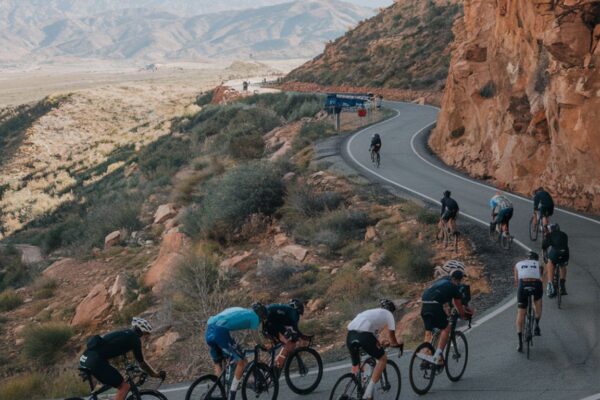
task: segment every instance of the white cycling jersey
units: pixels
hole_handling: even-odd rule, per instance
[[[518,262],[515,266],[518,276],[518,280],[525,279],[541,279],[541,270],[539,262],[535,260],[525,260]]]
[[[393,314],[389,311],[382,308],[377,308],[364,311],[359,314],[349,323],[348,328],[349,331],[370,332],[376,335],[383,329],[386,327],[391,331],[395,331],[395,322]]]

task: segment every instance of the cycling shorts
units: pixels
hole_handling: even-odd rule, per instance
[[[99,356],[97,352],[89,350],[86,350],[80,358],[80,367],[88,369],[97,380],[106,385],[116,388],[120,387],[124,380],[124,379],[117,369],[110,365],[110,363],[103,357]]]
[[[500,210],[496,217],[495,223],[498,224],[508,224],[513,215],[513,209],[514,208],[511,207]]]
[[[205,335],[206,342],[209,347],[210,355],[214,362],[217,363],[221,362],[226,357],[231,357],[235,362],[242,360],[244,357],[244,353],[242,349],[231,336],[230,331],[226,328],[215,325],[208,325]]]
[[[355,366],[360,364],[360,350],[361,348],[370,356],[378,360],[384,356],[385,352],[374,334],[370,332],[363,332],[351,330],[347,334],[347,339],[346,344],[351,356],[352,364]],[[358,348],[352,345],[353,342],[358,342],[360,346]]]
[[[287,340],[291,340],[293,342],[297,342],[300,336],[298,329],[292,326],[288,326],[279,324],[275,324],[269,323],[265,328],[265,333],[269,336],[273,338],[279,338],[280,334],[284,336]]]
[[[455,219],[458,213],[458,210],[447,210],[449,209],[445,210],[443,216],[442,214],[442,219],[447,222],[451,219]]]
[[[372,146],[372,150],[376,152],[379,152],[381,147],[381,144],[376,144]]]
[[[542,281],[532,281],[524,282],[520,279],[517,292],[517,298],[518,308],[525,309],[527,308],[528,298],[528,291],[525,290],[525,288],[533,288],[534,301],[537,301],[541,299],[543,295],[543,286]]]
[[[445,329],[448,325],[448,317],[446,313],[442,304],[436,303],[426,303],[422,305],[421,313],[421,317],[423,320],[425,326],[425,330],[432,331],[436,328],[441,330]]]
[[[568,264],[569,258],[569,251],[567,250],[563,250],[555,249],[554,247],[550,247],[548,250],[548,258],[551,262],[552,261],[555,266],[559,264],[563,267],[564,267]]]
[[[538,208],[539,212],[542,217],[549,217],[553,215],[553,212],[554,208],[552,207],[548,207],[540,204]]]

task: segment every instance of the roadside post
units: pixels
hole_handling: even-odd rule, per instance
[[[369,95],[365,94],[332,93],[327,94],[325,108],[334,115],[335,129],[340,132],[341,128],[341,114],[343,111],[352,112],[357,112],[360,117],[366,116],[367,107],[366,106],[370,100]]]

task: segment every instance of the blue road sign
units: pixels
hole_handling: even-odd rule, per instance
[[[325,107],[344,108],[354,108],[360,106],[364,106],[366,102],[370,100],[369,95],[359,94],[328,94],[326,100]]]

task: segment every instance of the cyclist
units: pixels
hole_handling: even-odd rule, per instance
[[[349,350],[352,362],[352,373],[358,373],[360,362],[360,350],[352,344],[358,342],[363,350],[370,356],[378,360],[372,375],[371,380],[368,384],[363,397],[365,399],[372,399],[375,385],[379,380],[387,364],[387,357],[383,347],[388,344],[392,347],[403,347],[397,340],[395,334],[395,328],[396,324],[393,314],[396,309],[395,305],[391,300],[383,299],[380,302],[380,308],[372,309],[361,312],[348,324],[348,330],[346,343]],[[377,335],[386,327],[389,332],[389,340],[379,342]]]
[[[518,346],[517,351],[522,353],[523,349],[522,333],[528,301],[528,295],[524,288],[532,287],[533,289],[535,316],[535,323],[534,334],[537,336],[541,335],[539,324],[541,318],[542,312],[543,282],[542,284],[543,271],[543,267],[539,262],[539,257],[537,253],[530,251],[527,259],[516,263],[514,270],[514,283],[517,288],[517,298],[518,308],[516,322],[516,327],[518,338]]]
[[[505,196],[498,190],[495,195],[490,199],[489,204],[492,210],[492,221],[490,224],[490,232],[493,232],[495,229],[497,224],[501,224],[501,231],[508,234],[509,230],[509,222],[513,215],[513,206],[509,199]]]
[[[439,225],[441,229],[442,221],[443,221],[449,224],[452,232],[454,233],[457,231],[456,226],[456,219],[459,211],[459,207],[457,202],[451,197],[451,192],[447,189],[443,194],[444,197],[441,200],[441,216]]]
[[[262,333],[273,341],[284,345],[276,359],[276,366],[281,369],[289,353],[294,350],[299,340],[303,335],[299,332],[298,324],[301,316],[304,312],[304,306],[300,300],[292,299],[289,304],[271,304],[266,306],[266,312],[261,320],[262,324]],[[255,303],[254,307],[259,307],[260,303]]]
[[[371,141],[371,143],[369,148],[369,152],[374,152],[378,155],[382,145],[382,144],[380,136],[377,132],[372,136]],[[372,153],[372,157],[373,159],[373,155]]]
[[[536,224],[540,215],[542,219],[542,225],[544,228],[544,233],[547,234],[547,227],[549,223],[549,217],[553,215],[554,207],[554,203],[551,195],[540,186],[539,188],[534,191],[533,205],[534,209],[534,216]]]
[[[86,349],[80,358],[80,367],[88,369],[95,378],[103,384],[111,386],[117,389],[115,400],[124,400],[130,389],[130,385],[125,380],[118,370],[110,365],[109,360],[118,356],[122,356],[131,351],[142,369],[153,377],[159,377],[163,379],[167,376],[164,371],[156,372],[145,360],[143,356],[141,339],[149,336],[152,331],[152,327],[149,322],[142,318],[134,317],[131,323],[131,328],[112,332],[101,336],[97,335],[92,337],[88,340]]]
[[[242,349],[231,336],[231,331],[246,330],[256,330],[259,325],[259,317],[264,311],[264,305],[262,310],[254,309],[254,305],[252,309],[234,307],[228,308],[216,315],[209,318],[207,322],[207,327],[205,335],[205,339],[210,351],[210,354],[214,364],[215,374],[220,377],[222,370],[222,362],[225,356],[231,357],[236,364],[234,375],[231,383],[229,400],[234,400],[247,363]]]
[[[450,333],[450,326],[448,322],[448,315],[443,306],[447,304],[453,303],[461,318],[467,319],[474,314],[470,309],[462,304],[463,295],[460,289],[465,273],[460,269],[456,269],[448,276],[442,277],[435,281],[432,286],[425,290],[422,296],[422,305],[421,314],[425,327],[425,342],[431,342],[432,338],[432,331],[436,328],[441,330],[440,338],[434,355],[425,355],[423,358],[435,364],[442,365],[444,361],[442,354],[448,340]]]
[[[556,289],[559,282],[554,281],[555,266],[558,264],[562,265],[560,269],[560,287],[561,295],[567,295],[566,286],[566,278],[567,272],[566,265],[568,264],[569,258],[568,235],[560,230],[560,226],[556,223],[551,223],[548,228],[550,233],[544,238],[542,245],[543,250],[547,250],[547,276],[548,280],[547,289],[548,297],[552,298],[556,296]]]

